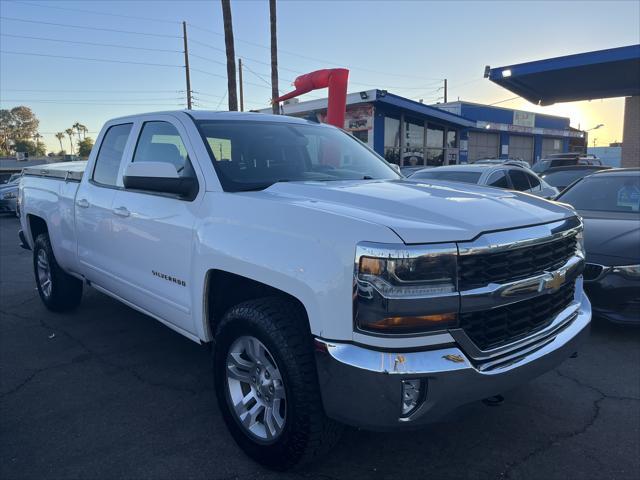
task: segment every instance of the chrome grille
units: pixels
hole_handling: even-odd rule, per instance
[[[460,290],[468,290],[485,286],[491,283],[504,283],[533,276],[549,270],[556,269],[565,263],[569,258],[575,254],[577,243],[576,236],[572,235],[547,242],[493,253],[484,253],[461,255],[458,261],[458,285]]]

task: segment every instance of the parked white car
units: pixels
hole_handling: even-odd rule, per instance
[[[211,344],[218,404],[232,436],[248,455],[271,468],[286,469],[315,457],[333,445],[344,423],[368,429],[409,429],[432,422],[464,404],[496,395],[550,370],[574,353],[587,333],[592,312],[580,277],[584,261],[581,221],[571,209],[529,195],[477,186],[449,184],[428,185],[405,181],[383,159],[354,138],[336,128],[289,117],[258,114],[181,111],[130,116],[111,120],[104,126],[88,161],[28,168],[20,184],[19,205],[24,247],[32,249],[36,285],[43,303],[54,312],[77,308],[86,284],[154,318],[195,342]]]
[[[553,199],[559,194],[559,190],[548,184],[529,169],[514,163],[507,162],[498,164],[486,163],[478,163],[447,166],[419,170],[408,177],[415,181],[433,180],[470,183],[474,184],[520,191],[548,199]]]

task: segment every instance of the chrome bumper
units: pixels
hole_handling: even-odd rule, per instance
[[[501,393],[520,385],[554,368],[575,352],[588,333],[591,316],[591,305],[580,287],[575,301],[555,318],[549,326],[537,334],[489,355],[477,355],[478,351],[463,350],[462,345],[416,352],[382,352],[355,345],[316,339],[316,358],[323,404],[327,415],[341,422],[372,430],[389,430],[413,427],[432,422],[439,419],[459,406]],[[401,415],[402,380],[421,379],[426,392],[420,405],[407,418]]]

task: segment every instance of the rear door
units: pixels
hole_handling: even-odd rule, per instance
[[[113,240],[114,246],[119,252],[114,265],[120,278],[118,293],[131,302],[184,331],[193,333],[192,309],[202,307],[193,305],[190,294],[192,271],[194,225],[199,205],[204,194],[204,181],[201,171],[196,172],[197,164],[193,163],[194,153],[184,128],[178,119],[169,115],[144,118],[137,128],[136,141],[131,162],[165,162],[174,166],[180,175],[197,177],[200,189],[194,200],[187,200],[172,194],[123,189],[117,191],[113,204],[112,219],[117,235]]]
[[[134,123],[124,123],[108,126],[103,136],[94,162],[80,184],[75,201],[75,217],[78,258],[82,274],[90,281],[109,290],[113,289],[117,283],[117,271],[114,267],[114,260],[119,254],[113,241],[117,234],[114,230],[112,204],[118,188],[117,183],[118,173],[123,159],[131,147],[130,134]]]

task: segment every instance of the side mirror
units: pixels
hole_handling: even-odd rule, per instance
[[[172,194],[176,194],[186,198],[194,199],[197,193],[197,180],[192,177],[180,177],[174,165],[164,162],[134,162],[129,164],[126,168],[123,179],[124,187],[130,189]]]
[[[389,163],[389,165],[392,169],[393,170],[398,174],[404,177],[400,168],[401,167],[396,164],[392,163]]]

